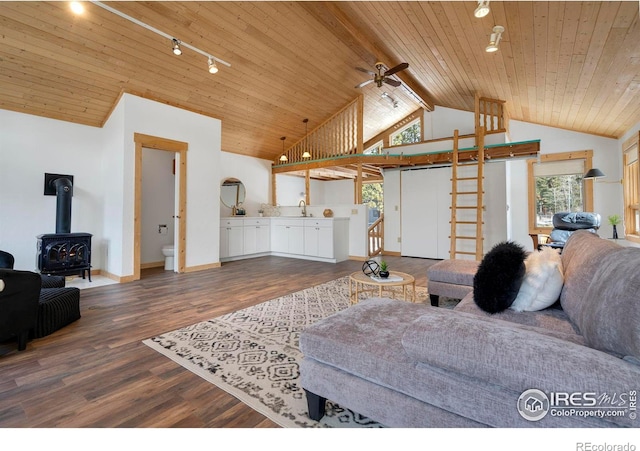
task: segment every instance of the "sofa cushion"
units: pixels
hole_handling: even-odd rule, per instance
[[[525,311],[536,311],[544,309],[554,304],[559,298],[563,285],[563,276],[561,259],[559,251],[550,247],[544,247],[539,251],[535,251],[530,254],[525,261],[526,271],[525,277],[516,298],[509,308],[520,312]]]
[[[640,360],[640,249],[626,248],[619,252],[604,257],[586,293],[584,305],[577,320],[580,329],[588,345],[592,347],[624,356],[631,356]]]
[[[467,286],[471,287],[473,284],[473,280],[478,268],[479,262],[474,260],[448,259],[439,262],[431,266],[427,270],[427,276],[429,283],[434,282],[439,282],[451,284]]]
[[[507,309],[515,299],[517,295],[525,275],[526,269],[524,263],[526,252],[521,245],[507,241],[496,244],[485,256],[479,265],[473,281],[474,299],[478,306],[489,313],[496,313]]]
[[[509,324],[499,320],[483,321],[464,313],[438,311],[423,315],[412,322],[403,333],[402,344],[407,355],[419,362],[437,367],[454,374],[459,374],[487,384],[495,384],[512,391],[521,391],[525,388],[536,388],[546,392],[555,391],[592,391],[598,393],[625,393],[637,385],[637,379],[640,375],[640,368],[600,351],[536,333],[515,324]],[[636,424],[627,417],[624,421],[627,425]]]
[[[561,256],[564,274],[564,284],[560,298],[561,304],[571,321],[579,328],[578,320],[584,303],[585,295],[596,271],[599,267],[603,258],[609,254],[622,251],[624,248],[608,240],[601,238],[595,234],[582,230],[574,232],[567,242]]]
[[[521,325],[529,330],[545,335],[551,336],[578,344],[585,345],[584,338],[579,334],[577,329],[568,318],[565,312],[560,308],[553,307],[538,311],[532,312],[519,312],[509,309],[503,311],[495,314],[490,314],[480,309],[473,300],[473,293],[470,293],[458,303],[454,309],[457,312],[463,312],[473,314],[482,317],[485,321],[500,320]]]

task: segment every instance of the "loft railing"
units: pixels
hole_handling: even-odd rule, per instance
[[[381,254],[384,249],[384,213],[381,213],[379,218],[373,223],[368,227],[368,253],[369,257],[373,257],[377,255]]]
[[[363,121],[363,96],[361,95],[291,146],[285,153],[287,161],[280,161],[280,155],[275,161],[275,165],[284,164],[299,163],[311,160],[316,160],[351,154],[362,153]],[[304,158],[305,152],[311,156]]]
[[[507,131],[506,128],[507,126],[504,107],[505,101],[501,100],[487,98],[476,95],[475,100],[475,125],[476,135],[481,126],[485,128],[485,134],[503,133]]]

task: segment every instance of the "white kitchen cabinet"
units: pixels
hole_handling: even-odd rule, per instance
[[[302,255],[304,252],[304,225],[303,221],[296,218],[274,218],[272,220],[271,251],[278,253]]]
[[[311,257],[334,258],[334,242],[333,238],[334,230],[334,225],[332,220],[328,219],[310,219],[304,221],[304,254]]]
[[[220,221],[220,258],[228,258],[244,255],[244,232],[243,219],[227,218]]]
[[[251,218],[243,220],[243,233],[244,238],[243,242],[244,248],[243,255],[259,254],[269,252],[270,248],[270,220],[267,218]]]

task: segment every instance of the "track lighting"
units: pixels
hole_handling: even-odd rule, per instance
[[[489,5],[489,0],[479,0],[478,3],[478,7],[475,9],[474,14],[475,17],[480,18],[484,17],[489,14],[490,10]]]
[[[309,119],[307,118],[306,118],[302,120],[305,124],[305,139],[308,134],[308,123]],[[311,154],[310,153],[306,148],[302,155],[302,158],[308,159],[306,158],[311,158]]]
[[[120,11],[99,1],[91,1],[91,3],[133,23],[172,41],[172,50],[175,55],[182,55],[182,47],[185,47],[208,58],[208,68],[210,73],[216,73],[218,70],[217,63],[223,64],[228,67],[232,66],[229,63],[219,58],[213,56],[208,52],[206,52],[190,44],[183,42],[168,34]],[[81,2],[72,2],[75,3],[83,3]]]
[[[177,39],[173,38],[172,41],[173,45],[172,50],[175,55],[181,55],[182,53],[182,51],[180,47],[180,43]]]
[[[218,72],[218,68],[214,60],[210,57],[208,59],[208,67],[209,73],[214,74]]]
[[[287,162],[288,160],[288,158],[286,154],[285,153],[285,143],[286,137],[282,136],[284,137],[279,138],[282,140],[282,146],[283,150],[282,155],[281,155],[279,160],[282,162]]]
[[[501,26],[497,25],[493,27],[493,33],[491,34],[490,41],[489,45],[487,46],[485,50],[490,53],[498,50],[498,45],[501,39],[502,33],[506,30]]]

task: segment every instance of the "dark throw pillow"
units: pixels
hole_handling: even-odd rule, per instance
[[[473,282],[474,294],[474,300],[478,307],[489,313],[498,313],[509,308],[517,296],[526,272],[525,264],[526,252],[523,247],[513,242],[507,241],[495,245],[485,256],[479,266]]]

